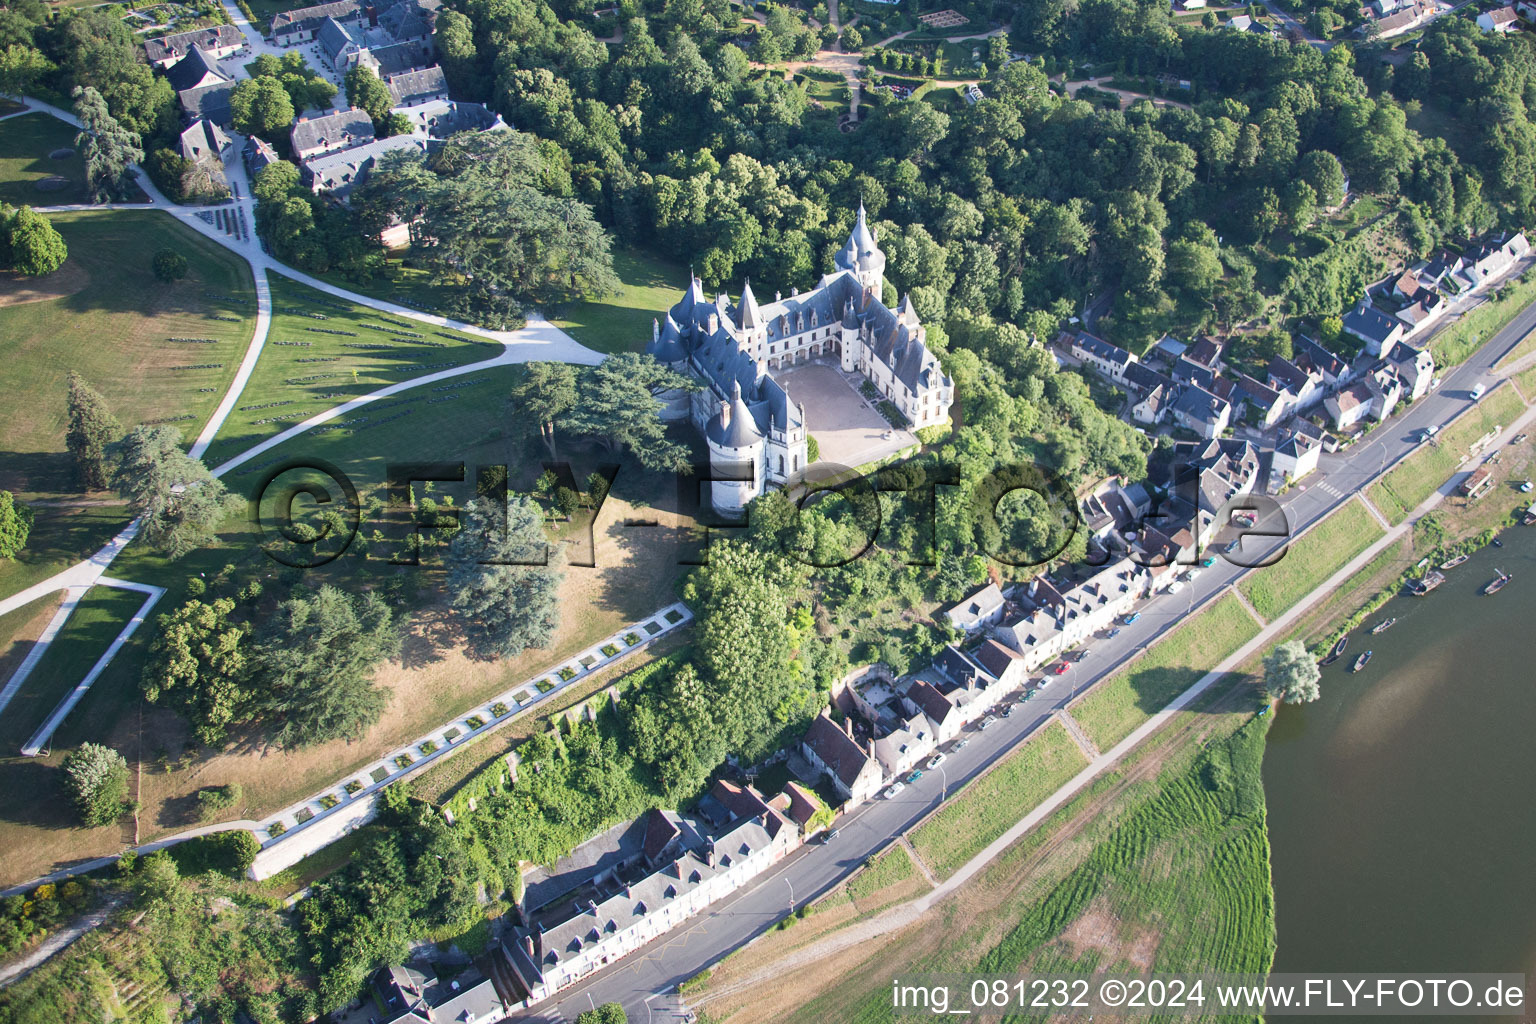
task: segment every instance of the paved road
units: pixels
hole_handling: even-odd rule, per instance
[[[823,893],[907,831],[952,792],[1042,727],[1053,713],[1206,602],[1216,598],[1245,571],[1220,559],[1180,594],[1155,597],[1144,606],[1141,619],[1112,639],[1093,640],[1091,656],[1062,676],[1051,676],[1043,691],[1022,708],[983,731],[968,729],[966,749],[951,753],[942,771],[927,772],[894,800],[878,799],[857,809],[839,823],[840,837],[830,844],[803,847],[752,885],[596,977],[525,1013],[521,1019],[552,1023],[573,1020],[590,1003],[621,1002],[634,1020],[644,1019],[646,1004],[758,935],[790,910],[791,892],[798,905]],[[1312,525],[1418,446],[1417,433],[1428,425],[1445,423],[1468,407],[1473,386],[1498,379],[1491,368],[1536,325],[1536,308],[1534,303],[1462,365],[1447,372],[1439,389],[1425,396],[1403,415],[1373,431],[1368,442],[1322,460],[1319,472],[1279,501],[1292,534]],[[1278,539],[1259,549],[1260,554],[1281,546]]]

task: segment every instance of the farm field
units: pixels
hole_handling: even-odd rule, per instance
[[[1068,710],[1101,750],[1108,750],[1162,708],[1222,660],[1257,634],[1260,628],[1235,595],[1227,594],[1199,613],[1181,623],[1126,668],[1101,683]]]
[[[1243,578],[1238,589],[1266,621],[1271,622],[1386,532],[1359,501],[1349,501],[1305,534],[1288,545],[1285,556],[1273,565],[1254,569]]]
[[[981,851],[1051,793],[1087,766],[1087,759],[1060,723],[1052,721],[986,774],[972,781],[965,789],[911,834],[913,847],[938,877],[947,877]]]

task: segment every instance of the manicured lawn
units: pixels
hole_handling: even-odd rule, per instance
[[[0,201],[15,205],[45,206],[88,202],[83,161],[74,149],[77,129],[45,113],[33,113],[0,121]],[[52,177],[68,178],[68,185],[58,189],[40,190],[36,183]],[[55,159],[49,154],[66,149],[71,152],[66,158]]]
[[[25,287],[55,290],[55,296],[17,303],[18,282],[0,279],[0,364],[6,368],[0,392],[0,431],[6,455],[0,462],[0,487],[24,492],[61,492],[73,487],[63,445],[67,424],[67,374],[77,370],[97,389],[125,428],[148,422],[169,422],[190,442],[203,425],[233,377],[254,330],[254,290],[246,262],[157,211],[104,211],[50,215],[69,247],[69,259],[57,272]],[[157,281],[150,268],[153,254],[163,247],[186,253],[191,268],[186,279],[169,285]],[[172,342],[171,338],[203,339],[212,343]]]
[[[0,750],[12,752],[31,735],[58,703],[82,678],[147,597],[136,591],[96,586],[86,593],[57,636],[0,718]]]
[[[1109,679],[1099,683],[1069,710],[1101,751],[1108,750],[1259,632],[1260,628],[1235,595],[1227,594],[1165,635],[1138,659]]]
[[[365,393],[444,369],[494,358],[503,349],[495,342],[356,306],[322,293],[277,274],[269,274],[274,317],[256,369],[205,458],[212,467],[307,418]],[[409,407],[412,427],[425,408],[451,410],[461,418],[475,388],[427,389],[402,406],[407,396],[376,403],[398,412]],[[349,422],[366,416],[372,425],[393,413],[381,408],[347,416]],[[459,384],[479,377],[464,376],[448,383]],[[324,433],[352,436],[344,429]]]
[[[1424,444],[1369,488],[1370,500],[1392,524],[1396,524],[1440,487],[1468,455],[1470,445],[1495,427],[1508,425],[1525,407],[1514,387],[1497,387],[1430,443]]]
[[[641,350],[652,338],[652,319],[659,318],[682,297],[688,283],[687,268],[630,250],[614,251],[614,266],[622,284],[618,294],[575,304],[550,313],[552,321],[585,346],[604,353]]]
[[[867,862],[847,883],[845,891],[858,913],[865,914],[928,890],[927,880],[921,876],[905,847],[900,844],[894,844],[883,853]]]
[[[1536,401],[1536,365],[1516,374],[1513,378],[1521,393],[1529,401]]]
[[[95,553],[130,521],[126,506],[113,504],[70,508],[40,507],[34,509],[35,520],[25,548],[13,559],[0,561],[0,597],[9,596],[55,574]]]
[[[1350,501],[1288,546],[1286,553],[1276,564],[1255,569],[1244,577],[1238,588],[1266,621],[1272,621],[1386,532],[1358,501]]]
[[[1085,757],[1060,724],[1053,721],[985,775],[975,780],[910,836],[914,847],[936,876],[947,877],[986,847],[1044,799],[1088,765]]]

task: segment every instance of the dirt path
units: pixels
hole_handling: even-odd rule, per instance
[[[101,907],[85,915],[68,927],[50,935],[30,953],[0,968],[0,988],[7,986],[23,977],[71,944],[87,932],[101,925],[124,902],[120,896]]]
[[[1083,82],[1063,83],[1069,96],[1075,97],[1078,91],[1085,87],[1090,87],[1113,94],[1120,98],[1124,104],[1132,103],[1142,99],[1150,99],[1156,106],[1173,107],[1189,110],[1192,106],[1187,103],[1111,87],[1103,83],[1110,81],[1110,76],[1103,76],[1099,78],[1091,78]]]

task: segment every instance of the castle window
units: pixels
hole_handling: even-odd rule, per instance
[[[778,458],[779,466],[778,470],[781,476],[784,474],[784,458],[782,454]]]

